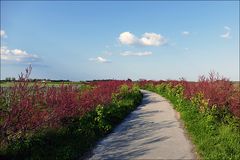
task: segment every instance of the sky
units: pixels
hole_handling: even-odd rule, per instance
[[[102,79],[126,79],[130,78],[134,80],[142,79],[163,80],[184,78],[188,80],[197,80],[200,75],[207,75],[209,72],[214,71],[231,80],[239,81],[239,1],[176,1],[172,2],[162,1],[140,1],[136,2],[117,1],[88,2],[80,1],[25,1],[21,2],[13,1],[1,1],[1,79],[8,77],[17,77],[27,67],[31,64],[33,69],[32,70],[31,78],[67,79],[72,81]]]

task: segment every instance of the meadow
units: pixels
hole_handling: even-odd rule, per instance
[[[98,81],[94,81],[86,83],[74,82],[62,83],[30,82],[29,77],[31,72],[31,68],[27,68],[25,74],[21,74],[17,82],[2,84],[0,90],[0,128],[1,132],[0,141],[0,158],[13,159],[75,159],[83,157],[94,146],[98,140],[102,138],[112,131],[114,127],[120,123],[123,119],[141,103],[142,95],[139,88],[158,93],[170,100],[174,107],[180,114],[184,124],[185,128],[197,150],[199,158],[208,159],[240,159],[240,98],[240,91],[237,85],[213,72],[207,77],[201,76],[198,82],[189,82],[183,79],[178,81],[173,80],[163,81],[136,81],[136,82],[120,80]]]

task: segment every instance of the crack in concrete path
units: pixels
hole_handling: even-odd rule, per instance
[[[148,91],[142,90],[143,96],[143,100],[141,105],[134,111],[110,134],[96,145],[92,152],[90,159],[196,159],[195,155],[193,152],[193,147],[191,143],[184,134],[184,130],[181,126],[175,115],[175,112],[172,108],[171,104],[165,99],[157,94]]]

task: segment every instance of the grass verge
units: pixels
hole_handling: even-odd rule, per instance
[[[155,92],[170,100],[176,110],[180,112],[181,118],[187,131],[196,147],[196,149],[201,159],[227,159],[240,160],[240,126],[239,119],[231,115],[228,111],[224,110],[219,111],[213,106],[211,107],[202,105],[202,101],[201,96],[196,95],[196,97],[193,97],[191,101],[186,99],[182,96],[183,88],[180,86],[172,87],[169,85],[162,84],[154,87],[149,85],[146,89]]]

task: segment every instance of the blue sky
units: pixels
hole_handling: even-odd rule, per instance
[[[239,1],[221,2],[203,2],[199,1],[193,2],[189,1],[167,2],[163,1],[155,2],[128,2],[124,1],[116,2],[111,1],[103,2],[81,2],[75,1],[69,2],[63,1],[13,2],[1,1],[1,79],[5,79],[5,77],[17,77],[20,72],[30,64],[33,65],[32,78],[66,79],[75,80],[107,79],[111,78],[118,79],[138,79],[142,78],[147,79],[178,79],[182,76],[188,80],[197,80],[199,75],[206,74],[213,70],[232,80],[239,80]]]

